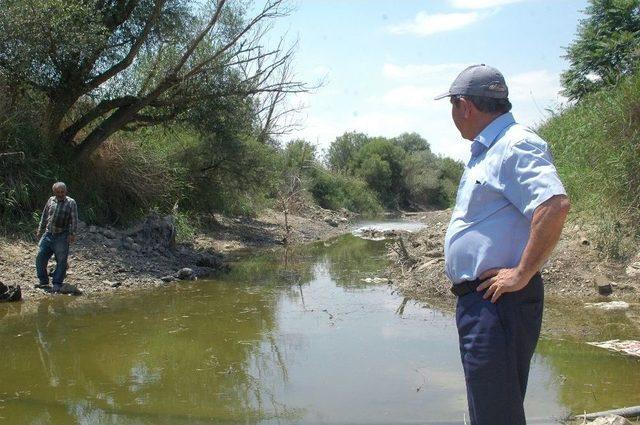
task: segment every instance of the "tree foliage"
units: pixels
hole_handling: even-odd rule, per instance
[[[640,113],[640,70],[609,90],[602,90],[589,96],[574,106],[553,117],[538,130],[551,145],[555,162],[572,204],[572,211],[588,219],[590,232],[596,246],[609,256],[620,258],[626,258],[637,253],[640,240]]]
[[[302,139],[296,139],[287,143],[283,151],[284,168],[300,174],[307,172],[317,161],[317,157],[316,146]]]
[[[314,199],[321,207],[336,210],[343,208],[356,212],[380,212],[383,208],[375,194],[362,179],[344,174],[340,173],[332,172],[318,164],[310,170],[308,182],[308,189]]]
[[[638,68],[640,59],[640,0],[590,0],[590,4],[585,11],[587,16],[579,24],[577,37],[567,49],[566,57],[570,62],[569,69],[563,73],[561,77],[565,95],[573,100],[581,99],[587,94],[598,90],[603,87],[615,85],[622,78],[633,73]]]
[[[355,175],[359,176],[367,182],[369,186],[378,196],[383,205],[393,208],[398,208],[401,201],[401,193],[403,190],[402,171],[403,163],[406,153],[398,144],[391,140],[378,137],[369,140],[357,153],[353,161],[354,166],[353,170]]]
[[[355,156],[355,153],[361,149],[368,141],[368,137],[364,133],[348,132],[338,137],[331,145],[328,151],[327,160],[328,165],[331,170],[339,172],[347,172],[351,169],[353,165],[351,162]]]
[[[281,43],[274,47],[267,47],[265,36],[269,21],[288,13],[283,0],[270,0],[254,14],[249,13],[246,2],[239,0],[220,0],[202,4],[179,0],[0,0],[0,74],[15,87],[43,93],[49,104],[44,125],[49,140],[70,147],[79,158],[86,158],[116,132],[169,122],[180,118],[197,104],[236,96],[253,98],[258,112],[268,116],[263,129],[268,132],[273,128],[273,119],[277,118],[274,103],[283,102],[283,94],[305,90],[304,84],[291,80],[289,69],[292,51]]]
[[[183,0],[0,0],[0,153],[17,150],[23,154],[20,161],[3,160],[0,169],[0,215],[16,220],[40,208],[53,180],[65,180],[81,206],[81,217],[91,222],[126,223],[153,208],[169,210],[177,201],[184,212],[255,213],[276,192],[285,164],[276,139],[287,127],[280,122],[288,117],[287,94],[306,90],[306,85],[292,78],[291,64],[293,47],[269,36],[271,21],[289,12],[284,0],[265,0],[260,4],[239,0],[187,1]]]
[[[373,191],[381,204],[387,208],[394,209],[402,208],[419,209],[438,207],[446,207],[452,204],[455,199],[455,192],[462,173],[462,164],[449,158],[443,158],[433,154],[427,141],[416,133],[405,133],[395,138],[371,137],[361,133],[345,133],[334,141],[329,149],[327,160],[329,168],[335,172],[361,179],[365,182],[369,190]]]

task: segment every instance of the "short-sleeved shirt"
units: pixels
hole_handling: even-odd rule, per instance
[[[553,196],[566,194],[553,162],[547,144],[531,130],[515,122],[512,114],[508,113],[500,116],[492,122],[475,138],[471,147],[472,156],[465,168],[459,187],[455,206],[445,238],[445,267],[448,278],[455,284],[467,280],[475,280],[486,270],[494,268],[511,268],[517,266],[528,241],[533,213],[538,206]]]

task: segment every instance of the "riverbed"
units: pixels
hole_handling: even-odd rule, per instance
[[[268,250],[236,255],[231,272],[206,281],[184,282],[138,293],[81,302],[61,295],[40,301],[35,314],[6,317],[0,321],[0,357],[3,369],[0,375],[0,422],[20,424],[42,423],[123,424],[343,424],[462,424],[465,418],[466,400],[453,314],[404,299],[392,286],[377,278],[387,265],[386,241],[371,241],[348,235],[328,241],[289,249]],[[571,340],[543,337],[534,356],[526,405],[530,423],[556,423],[570,412],[591,411],[640,404],[640,361]]]

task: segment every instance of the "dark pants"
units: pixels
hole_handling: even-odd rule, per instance
[[[458,329],[461,355],[467,389],[467,395],[471,425],[519,425],[526,424],[523,403],[527,385],[530,364],[539,336],[541,326],[544,294],[542,278],[537,274],[522,291],[503,294],[495,304],[482,298],[483,293],[473,292],[459,298],[456,311],[456,321]]]
[[[65,275],[67,267],[67,260],[69,249],[68,232],[64,232],[57,234],[46,232],[42,237],[39,243],[39,251],[36,260],[36,268],[37,274],[40,284],[47,285],[49,282],[47,271],[47,264],[52,255],[54,255],[57,263],[53,276],[53,285],[62,285]]]

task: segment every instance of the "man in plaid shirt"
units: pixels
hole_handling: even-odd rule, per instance
[[[36,269],[39,282],[38,287],[45,289],[50,288],[47,270],[48,261],[54,254],[57,264],[53,276],[53,292],[60,292],[67,267],[67,260],[69,249],[69,244],[75,242],[78,218],[76,201],[67,196],[66,184],[58,182],[53,185],[52,189],[54,196],[50,197],[43,210],[39,226],[35,236],[42,236],[39,243],[39,250],[36,260]]]

